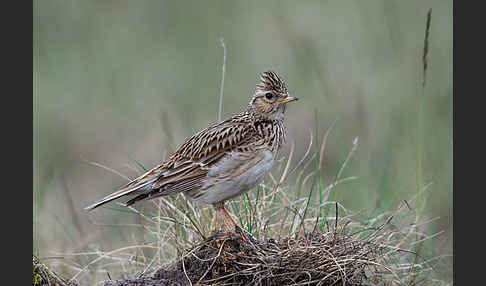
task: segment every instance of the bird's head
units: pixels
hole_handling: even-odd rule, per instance
[[[291,96],[282,78],[272,71],[266,71],[261,74],[260,81],[256,86],[255,92],[249,104],[249,109],[256,114],[270,120],[283,119],[283,115],[285,111],[285,107],[287,103],[297,100],[298,98]]]

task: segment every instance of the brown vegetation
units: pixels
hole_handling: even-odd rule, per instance
[[[104,282],[103,286],[166,285],[392,285],[405,283],[411,279],[411,265],[397,263],[413,252],[402,249],[395,243],[406,240],[407,234],[396,240],[391,238],[399,235],[397,231],[388,230],[390,219],[380,226],[373,228],[364,228],[360,231],[351,232],[346,226],[350,223],[341,220],[339,225],[324,232],[316,231],[302,232],[294,238],[290,237],[279,240],[269,238],[258,240],[251,238],[244,240],[238,234],[220,232],[202,241],[186,252],[181,259],[168,267],[159,270],[149,277]],[[422,265],[415,264],[415,269],[423,269]]]

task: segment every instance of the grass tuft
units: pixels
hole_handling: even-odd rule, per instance
[[[104,210],[129,212],[138,217],[139,224],[131,225],[144,229],[146,241],[107,251],[96,250],[63,255],[84,257],[84,266],[67,265],[75,270],[73,281],[82,277],[115,277],[116,273],[140,281],[162,280],[162,275],[173,275],[163,279],[189,279],[194,285],[198,282],[219,285],[233,281],[238,285],[258,285],[264,281],[279,281],[265,285],[294,285],[355,285],[388,283],[399,285],[431,279],[433,270],[430,258],[420,258],[414,248],[426,240],[431,240],[441,233],[430,235],[420,232],[419,228],[431,221],[420,222],[410,207],[420,198],[419,193],[399,206],[396,211],[376,214],[376,210],[370,210],[370,215],[363,212],[353,213],[338,202],[329,199],[329,193],[339,184],[343,184],[357,177],[342,178],[343,171],[359,145],[356,137],[331,182],[326,186],[320,172],[326,141],[334,123],[326,131],[320,145],[311,131],[309,145],[304,155],[294,168],[290,168],[293,157],[293,143],[289,156],[278,161],[268,179],[258,187],[229,202],[227,207],[250,238],[250,242],[243,241],[229,233],[224,233],[223,223],[215,216],[211,207],[203,207],[196,205],[182,194],[159,198],[149,203],[120,208],[103,207]],[[316,190],[321,194],[313,200],[313,194]]]
[[[156,271],[152,275],[136,279],[112,281],[105,282],[104,286],[128,285],[411,285],[412,277],[421,285],[441,285],[441,281],[430,279],[430,273],[434,271],[434,263],[440,258],[421,259],[417,263],[414,258],[418,255],[410,247],[417,243],[415,236],[418,226],[408,223],[414,220],[414,212],[409,209],[406,204],[402,204],[393,212],[382,214],[364,223],[353,215],[339,216],[337,204],[335,216],[328,219],[334,220],[334,224],[327,224],[327,229],[323,231],[317,229],[319,217],[305,220],[304,226],[298,237],[288,236],[281,239],[270,238],[278,226],[268,229],[270,237],[242,239],[238,234],[221,232],[216,233],[205,239],[201,240],[185,251],[177,261]],[[423,236],[423,239],[432,239],[433,236]]]

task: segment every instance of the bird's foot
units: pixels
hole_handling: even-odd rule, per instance
[[[235,230],[234,232],[238,235],[245,241],[248,242],[255,243],[258,241],[249,233],[245,233],[245,232],[239,225],[235,225]]]

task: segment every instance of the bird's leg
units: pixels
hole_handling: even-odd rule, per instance
[[[222,211],[224,208],[223,209],[219,208],[217,208],[217,210],[220,215],[223,219],[226,226],[229,231],[232,231],[232,229],[228,222],[227,221],[223,212]]]
[[[245,234],[241,228],[236,222],[225,208],[224,206],[224,202],[218,202],[220,203],[213,204],[214,209],[217,210],[220,215],[223,219],[226,226],[229,231],[233,233],[239,234],[241,238],[247,241],[249,241],[248,237]],[[227,220],[225,216],[227,216],[230,220],[234,227],[235,228],[231,227]]]
[[[239,227],[240,227],[232,217],[229,212],[225,209],[224,204],[222,208],[222,209],[226,215],[231,221],[232,223],[235,227],[235,229]]]
[[[224,204],[221,208],[231,221],[233,223],[235,232],[239,234],[243,240],[249,241],[248,237],[245,235],[241,228],[232,217],[229,212],[225,209]]]

